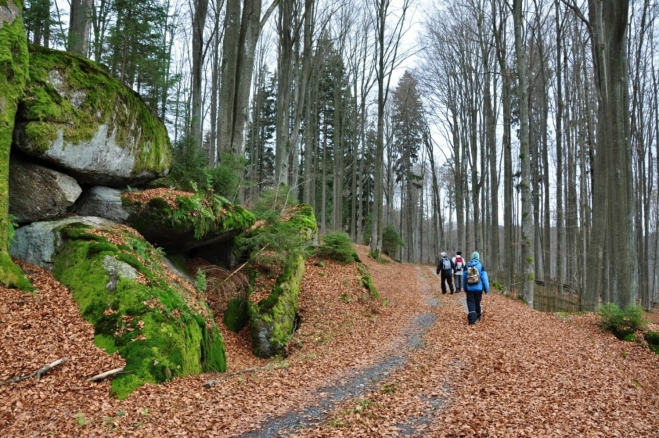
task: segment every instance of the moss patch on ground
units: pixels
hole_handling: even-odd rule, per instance
[[[161,253],[130,228],[119,226],[110,231],[96,230],[81,224],[70,224],[60,230],[62,241],[54,257],[53,275],[63,284],[68,286],[85,319],[95,326],[95,343],[110,354],[116,351],[127,361],[124,372],[113,379],[112,391],[120,399],[127,397],[133,390],[147,382],[160,383],[175,377],[204,372],[226,372],[226,358],[224,344],[213,317],[202,296],[193,286],[173,276],[165,267]],[[134,267],[140,273],[136,279],[117,278],[115,291],[109,290],[108,285],[112,276],[104,267],[103,261],[108,256]]]
[[[0,284],[7,287],[16,287],[26,290],[31,289],[31,285],[21,270],[13,262],[8,253],[8,241],[10,222],[8,216],[8,198],[9,155],[11,147],[15,116],[18,102],[23,94],[28,76],[29,61],[25,29],[20,15],[12,22],[3,22],[0,31]],[[22,1],[14,1],[18,8],[22,10]]]
[[[64,139],[73,144],[91,140],[101,125],[108,125],[108,136],[114,134],[118,145],[130,145],[136,158],[132,174],[138,174],[146,170],[161,174],[170,169],[172,156],[171,145],[165,126],[150,110],[137,94],[90,60],[67,52],[57,51],[38,46],[30,46],[30,78],[23,101],[24,111],[22,118],[30,122],[26,129],[26,134],[39,151],[44,152],[49,148],[62,129]]]

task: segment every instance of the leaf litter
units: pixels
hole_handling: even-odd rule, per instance
[[[367,248],[358,246],[358,252],[368,266],[381,299],[370,300],[354,266],[309,258],[300,296],[301,323],[284,356],[266,360],[252,356],[248,326],[237,334],[228,331],[217,317],[227,347],[228,373],[182,377],[160,385],[145,384],[122,402],[111,397],[109,380],[84,383],[89,377],[125,364],[119,355],[110,356],[93,344],[93,327],[83,320],[67,289],[54,280],[48,271],[22,264],[38,290],[35,294],[0,288],[0,383],[31,373],[63,356],[69,360],[40,378],[0,385],[0,431],[6,437],[59,436],[187,436],[191,437],[266,436],[332,437],[337,436],[535,437],[596,437],[659,436],[659,357],[641,343],[623,342],[600,330],[595,315],[574,315],[564,319],[529,309],[520,302],[495,293],[484,297],[488,318],[474,326],[467,326],[463,294],[442,295],[433,268],[394,263],[379,264],[366,257]],[[209,388],[203,386],[211,378],[219,383]],[[291,420],[277,425],[277,417]]]

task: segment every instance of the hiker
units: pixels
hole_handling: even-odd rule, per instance
[[[453,277],[453,271],[455,267],[452,260],[448,257],[446,252],[442,252],[440,260],[439,260],[436,272],[439,276],[441,273],[441,284],[442,294],[446,294],[447,290],[446,283],[452,295],[454,292]]]
[[[463,272],[463,282],[467,296],[468,320],[469,325],[472,325],[481,319],[482,313],[481,301],[483,292],[488,294],[490,287],[487,273],[480,261],[479,252],[472,252],[471,260],[466,264],[466,268]]]
[[[465,265],[465,262],[461,255],[461,251],[457,251],[456,256],[452,259],[454,266],[454,281],[455,291],[459,293],[463,290],[463,283],[462,281],[463,269]]]

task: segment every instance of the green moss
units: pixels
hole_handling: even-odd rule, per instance
[[[250,321],[255,355],[262,357],[268,357],[278,354],[287,344],[293,332],[298,307],[299,289],[305,270],[304,258],[298,253],[288,258],[281,275],[277,278],[276,283],[270,296],[256,305],[249,305]],[[269,346],[264,346],[260,338],[267,332]]]
[[[229,301],[225,312],[223,321],[229,330],[236,333],[240,332],[247,324],[249,320],[249,316],[247,302],[244,298],[234,298]]]
[[[113,379],[112,390],[117,397],[123,399],[138,387],[147,382],[160,383],[175,377],[209,371],[226,371],[226,360],[223,342],[211,313],[205,303],[176,283],[169,282],[161,266],[161,253],[144,241],[145,255],[141,262],[134,254],[126,254],[119,247],[107,242],[89,241],[91,234],[85,234],[83,227],[69,226],[60,230],[63,240],[55,256],[54,276],[63,284],[68,286],[85,319],[95,326],[95,343],[110,354],[117,350],[126,361],[125,372]],[[103,267],[103,259],[108,255],[124,261],[129,260],[147,279],[148,285],[121,277],[114,292],[109,292],[105,286],[109,280],[109,276]],[[139,239],[130,233],[114,230],[125,240]]]
[[[189,276],[189,272],[187,271],[186,262],[186,258],[185,254],[181,253],[177,254],[169,254],[166,256],[169,261],[176,267],[181,271],[188,274]]]
[[[215,233],[219,234],[232,230],[242,230],[251,227],[255,222],[255,218],[252,213],[240,206],[233,204],[221,196],[210,194],[197,193],[189,196],[180,196],[176,198],[177,207],[172,209],[165,199],[159,198],[153,198],[145,205],[141,203],[132,203],[125,195],[122,199],[122,203],[132,213],[128,220],[130,225],[145,235],[149,233],[149,230],[155,228],[171,230],[172,233],[188,233],[199,239],[209,234]]]
[[[648,344],[648,346],[651,350],[657,354],[659,354],[659,333],[650,330],[644,334],[644,338]]]
[[[57,138],[58,134],[57,129],[51,123],[37,122],[31,122],[26,127],[26,136],[31,139],[31,142],[40,153],[46,152]]]
[[[104,350],[111,355],[115,353],[118,349],[114,341],[114,337],[103,334],[98,334],[100,335],[95,335],[94,340],[94,344],[100,348]]]
[[[10,225],[8,214],[8,191],[9,157],[11,147],[15,116],[19,99],[23,94],[27,79],[29,62],[25,29],[20,16],[11,23],[5,21],[0,28],[0,285],[7,287],[17,287],[24,290],[31,290],[32,286],[21,270],[13,262],[8,253],[8,232]],[[17,6],[22,10],[22,1],[16,1]]]
[[[369,293],[372,298],[379,298],[379,295],[375,286],[372,280],[372,278],[368,269],[363,263],[358,263],[357,268],[361,275],[361,281],[363,286],[367,289]]]
[[[64,139],[74,145],[84,141],[89,141],[102,125],[108,125],[108,135],[114,134],[117,144],[130,145],[137,159],[132,170],[134,174],[147,170],[159,173],[166,171],[171,165],[171,146],[165,126],[149,109],[138,95],[90,60],[70,53],[57,51],[38,46],[30,46],[30,82],[24,98],[26,104],[28,125],[27,133],[31,141],[36,143],[39,150],[45,151],[58,130],[62,131]],[[59,91],[55,89],[50,79],[51,71],[58,71],[63,81]],[[83,96],[76,107],[69,98],[64,99],[60,93]]]

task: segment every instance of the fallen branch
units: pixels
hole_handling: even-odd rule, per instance
[[[16,377],[12,378],[0,383],[0,386],[10,383],[16,383],[36,376],[38,380],[50,370],[56,366],[66,362],[69,358],[62,358],[53,362],[30,374],[24,376]]]
[[[90,382],[99,381],[109,377],[111,377],[120,373],[123,372],[124,368],[120,367],[94,376],[86,380],[85,379],[85,383]]]
[[[66,362],[68,359],[66,358],[62,358],[55,361],[50,364],[43,367],[39,370],[36,373],[37,380],[41,380],[39,379],[44,375],[52,368],[56,366]]]

